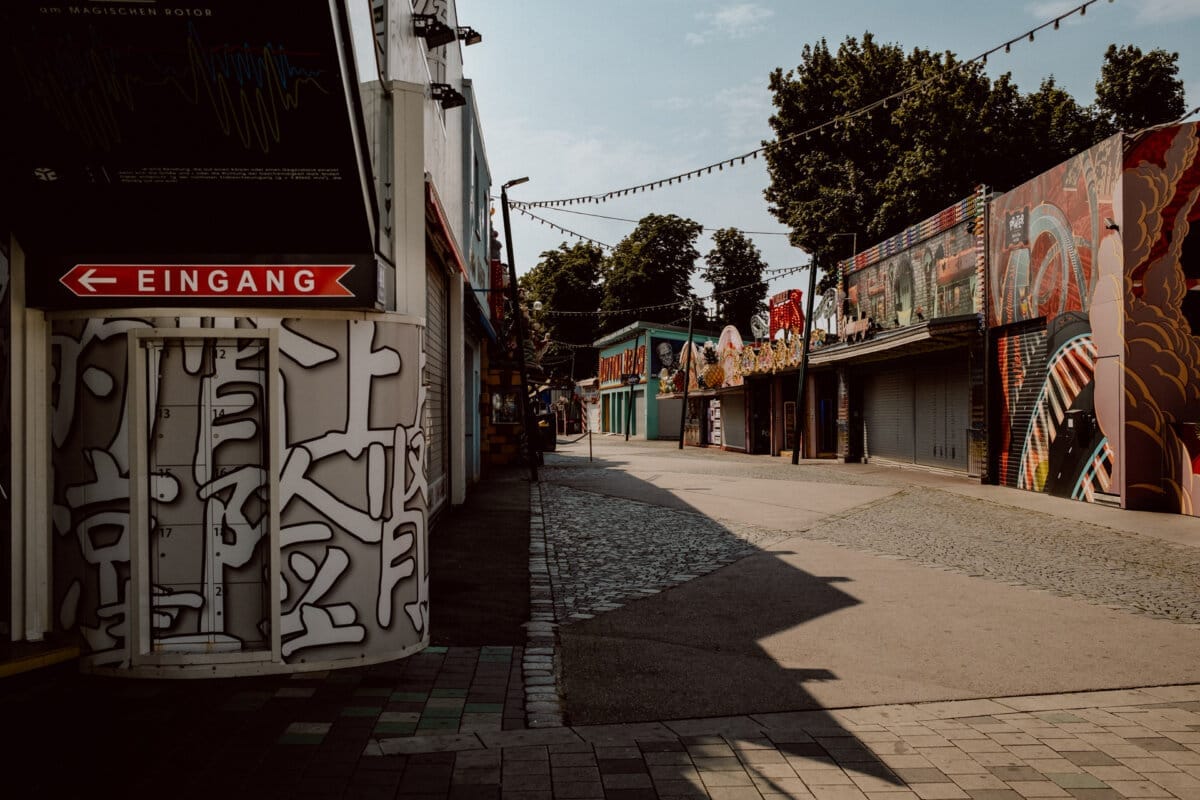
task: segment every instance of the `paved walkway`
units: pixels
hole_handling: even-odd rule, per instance
[[[548,456],[541,486],[509,480],[500,493],[529,492],[528,619],[521,634],[500,614],[493,629],[500,643],[438,647],[390,664],[303,675],[204,681],[128,681],[77,675],[60,667],[0,681],[0,722],[6,734],[6,794],[29,796],[421,798],[520,800],[681,797],[739,800],[969,800],[1169,798],[1200,800],[1200,655],[1195,658],[1200,530],[1172,517],[1165,536],[1137,535],[1142,517],[1018,493],[1006,496],[958,479],[903,471],[810,464],[781,472],[778,460],[674,449],[662,443],[599,443],[589,465],[583,443]],[[971,677],[1008,669],[997,640],[1046,663],[1028,679],[1038,690],[999,696],[944,680],[931,688],[904,681],[887,690],[906,696],[958,691],[967,698],[926,702],[836,702],[839,681],[862,696],[862,669],[894,677],[957,669]],[[1122,665],[1143,687],[1045,694],[1043,677],[1069,675],[1095,659],[1078,636],[1103,640],[1115,664],[1094,666],[1099,681]],[[962,625],[966,638],[923,641],[932,662],[893,645],[894,664],[872,652],[873,642],[931,621],[939,628]],[[701,713],[625,717],[609,724],[578,724],[599,707],[576,688],[582,680],[614,696],[615,708],[695,708]],[[463,625],[434,635],[488,641],[486,579],[448,620]],[[657,658],[656,643],[633,633],[657,625],[678,633],[685,645],[679,658]],[[484,532],[498,520],[478,505],[465,509],[454,524]],[[602,680],[569,657],[589,636],[596,644]],[[755,658],[724,662],[742,639]],[[804,686],[806,702],[795,702],[780,686]],[[795,597],[771,591],[776,580],[790,581]],[[510,503],[505,518],[525,520],[521,503]],[[637,650],[642,660],[604,661]],[[859,657],[839,662],[837,646]],[[1044,638],[1030,649],[1028,632]],[[526,592],[523,580],[505,592]]]

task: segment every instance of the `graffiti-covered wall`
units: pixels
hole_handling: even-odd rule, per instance
[[[1114,199],[1118,207],[1123,248],[1123,281],[1112,281],[1097,293],[1096,308],[1102,298],[1110,309],[1124,309],[1123,334],[1111,346],[1123,347],[1124,373],[1123,475],[1126,507],[1200,515],[1200,337],[1200,235],[1190,229],[1200,221],[1200,128],[1194,123],[1147,132],[1130,142],[1124,159],[1122,193]]]
[[[1091,501],[1101,494],[1120,494],[1119,447],[1120,391],[1112,383],[1118,377],[1120,361],[1119,306],[1095,300],[1102,286],[1118,287],[1121,255],[1113,200],[1119,184],[1121,139],[1118,135],[1101,143],[994,200],[990,209],[989,323],[995,330],[993,350],[998,387],[993,438],[998,479],[1005,485]]]
[[[853,341],[870,336],[876,331],[907,326],[934,319],[982,313],[982,231],[980,227],[984,206],[981,194],[976,194],[841,264],[842,288],[844,301],[838,329],[844,340]]]
[[[140,546],[148,566],[149,652],[206,654],[269,650],[273,629],[271,594],[278,593],[282,661],[288,665],[395,656],[427,640],[429,615],[424,450],[421,328],[385,320],[140,318],[55,320],[52,327],[54,586],[59,629],[79,632],[94,665],[125,663],[130,652],[130,604],[140,599],[131,579],[131,559]],[[144,370],[146,443],[141,474],[131,474],[129,397],[134,370]],[[280,582],[271,581],[270,492],[278,486]],[[131,486],[141,481],[148,523],[145,541],[132,529]],[[205,337],[173,338],[150,330],[207,328]],[[269,341],[251,332],[278,327],[276,362],[268,358]],[[146,331],[131,354],[127,331]],[[278,420],[281,442],[269,441],[272,417]],[[271,447],[275,447],[279,474],[269,474]]]

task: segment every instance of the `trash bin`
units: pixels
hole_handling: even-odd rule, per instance
[[[539,451],[554,451],[556,447],[557,432],[555,414],[551,412],[534,414],[537,433],[535,441]]]

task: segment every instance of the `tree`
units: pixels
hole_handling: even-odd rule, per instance
[[[660,304],[673,304],[666,308],[626,313],[609,313],[602,315],[600,322],[601,333],[607,333],[637,321],[668,323],[676,321],[681,313],[678,305],[692,296],[690,281],[699,253],[694,245],[703,227],[699,223],[673,215],[650,214],[641,219],[635,229],[616,246],[607,263],[604,278],[601,310],[611,312]]]
[[[1081,107],[1050,78],[1033,94],[1023,96],[1007,74],[990,81],[980,62],[962,62],[952,52],[936,53],[918,48],[907,54],[896,44],[879,44],[869,32],[860,40],[849,36],[833,54],[824,40],[803,48],[800,66],[787,72],[777,69],[769,76],[775,111],[770,121],[777,138],[765,150],[771,182],[765,193],[771,212],[792,230],[791,243],[809,252],[826,272],[821,289],[831,285],[836,262],[845,256],[844,235],[857,233],[860,243],[876,242],[928,217],[973,192],[980,183],[1005,191],[1089,146],[1105,134],[1093,108]],[[867,114],[846,114],[903,92]]]
[[[1144,54],[1140,48],[1132,45],[1118,46],[1112,43],[1105,53],[1100,79],[1096,84],[1097,106],[1105,122],[1111,131],[1121,130],[1133,132],[1149,126],[1173,121],[1182,117],[1186,110],[1184,82],[1178,78],[1178,54],[1156,49]]]
[[[520,278],[519,282],[527,303],[540,302],[544,305],[541,315],[534,311],[552,341],[586,347],[551,346],[555,357],[562,357],[565,364],[574,350],[574,379],[586,377],[594,371],[596,351],[589,346],[599,337],[598,321],[594,314],[600,303],[603,294],[600,279],[604,269],[605,257],[600,247],[589,243],[579,243],[569,247],[564,243],[558,249],[542,252],[538,265]],[[551,311],[584,312],[580,315],[556,316]]]
[[[700,275],[712,284],[718,301],[716,320],[716,327],[732,325],[740,331],[750,332],[750,317],[766,308],[763,298],[767,288],[762,276],[765,266],[758,248],[741,232],[733,227],[716,231],[713,237],[714,247],[705,258],[707,266]]]

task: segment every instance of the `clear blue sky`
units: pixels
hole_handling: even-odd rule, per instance
[[[484,42],[464,49],[465,75],[474,80],[496,192],[506,180],[529,175],[530,183],[512,189],[511,198],[532,201],[604,192],[675,174],[751,150],[770,137],[768,75],[772,69],[796,67],[803,45],[825,37],[833,50],[846,36],[872,32],[878,40],[972,57],[1076,6],[1082,1],[1025,0],[839,0],[830,3],[811,0],[601,0],[458,0],[459,21],[482,32]],[[1011,71],[1020,89],[1030,91],[1051,74],[1083,104],[1091,104],[1105,48],[1111,43],[1178,51],[1190,108],[1200,104],[1200,0],[1119,0],[1095,3],[1086,13],[988,60],[991,75]],[[748,231],[786,232],[769,213],[761,194],[769,180],[762,159],[710,176],[600,204],[570,206],[572,210],[636,219],[651,212],[684,215],[712,228],[735,226]],[[575,239],[514,213],[512,234],[519,273],[537,264],[539,253]],[[544,209],[535,212],[563,226],[609,244],[616,244],[634,225]],[[769,268],[804,264],[808,258],[779,235],[754,235]],[[771,284],[771,291],[804,284],[798,275]],[[712,247],[707,236],[698,243],[702,256]],[[698,279],[692,283],[702,295],[711,289]]]

